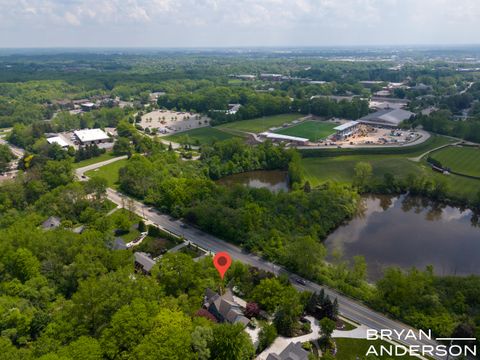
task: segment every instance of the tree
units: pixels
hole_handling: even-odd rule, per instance
[[[164,288],[167,295],[178,296],[184,293],[198,291],[201,286],[201,282],[199,282],[199,270],[195,261],[188,255],[183,253],[178,252],[176,253],[168,253],[163,256],[152,271],[152,274]]]
[[[285,256],[284,261],[287,266],[297,273],[308,277],[312,277],[316,275],[317,271],[323,262],[324,258],[326,255],[326,248],[318,241],[310,236],[304,236],[296,239],[287,244],[285,251]]]
[[[1,174],[9,169],[9,164],[15,157],[8,146],[9,145],[6,145],[0,144],[0,174]]]
[[[41,175],[43,181],[48,185],[50,189],[63,185],[70,183],[73,179],[73,174],[71,162],[67,160],[61,161],[47,161],[45,165],[42,170]]]
[[[138,231],[142,233],[146,231],[146,226],[144,221],[142,220],[140,220],[138,224]]]
[[[87,181],[84,186],[85,186],[85,191],[89,194],[94,194],[96,200],[101,200],[104,198],[108,184],[107,180],[105,178],[97,176],[94,176]]]
[[[108,327],[102,332],[101,341],[102,348],[107,358],[111,359],[122,358],[129,355],[133,350],[153,328],[155,315],[159,312],[160,306],[155,302],[150,302],[138,298],[133,300],[131,304],[126,305],[121,308],[114,314]]]
[[[290,285],[288,285],[285,290],[282,294],[282,299],[274,318],[274,323],[278,333],[284,336],[293,336],[299,325],[299,319],[304,309],[303,305],[300,298],[300,294]]]
[[[257,303],[253,302],[248,302],[250,303],[247,303],[245,311],[245,316],[249,318],[255,318],[259,316],[260,312],[260,308]]]
[[[192,333],[192,345],[193,349],[197,355],[199,360],[209,360],[211,353],[208,345],[212,342],[213,338],[213,330],[209,327],[197,326]]]
[[[336,327],[336,323],[332,320],[326,317],[322,319],[319,322],[321,330],[320,334],[323,340],[327,343],[329,342],[334,331]]]
[[[282,302],[284,294],[285,287],[280,282],[277,278],[268,278],[260,281],[260,285],[256,286],[253,292],[252,297],[263,309],[270,313],[275,312],[277,308]]]
[[[12,260],[10,267],[10,273],[21,281],[24,282],[33,278],[36,276],[40,275],[40,263],[37,258],[33,255],[31,251],[25,248],[18,248],[14,254]]]
[[[212,360],[249,360],[253,358],[255,351],[249,335],[243,330],[243,326],[240,324],[231,324],[223,323],[225,324],[220,324],[214,327],[213,332],[213,337],[209,345]]]
[[[353,183],[359,190],[360,191],[364,191],[368,188],[368,184],[372,176],[372,167],[370,163],[364,162],[359,162],[355,165],[354,172]]]
[[[82,336],[59,351],[58,354],[63,357],[74,360],[99,360],[103,359],[102,350],[97,340],[86,336]]]
[[[133,353],[135,358],[149,360],[185,360],[194,359],[195,355],[192,348],[192,344],[191,335],[193,331],[193,327],[190,318],[178,310],[162,309],[154,319],[154,325],[152,331],[146,335],[139,345],[134,349]]]
[[[272,344],[278,335],[275,326],[272,324],[265,323],[262,327],[259,333],[258,347],[257,352],[261,352],[262,351]]]
[[[122,155],[126,155],[131,156],[132,152],[133,152],[133,148],[131,144],[129,139],[124,137],[119,137],[115,143],[112,150],[114,154],[119,156]]]
[[[120,213],[116,214],[115,220],[115,224],[116,228],[119,232],[123,234],[128,233],[131,229],[132,225],[131,222],[126,214],[122,212],[123,213]]]

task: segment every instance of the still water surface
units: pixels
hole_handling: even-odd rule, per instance
[[[414,266],[422,270],[429,265],[433,265],[435,273],[442,275],[457,275],[480,274],[480,228],[473,225],[476,219],[470,210],[462,210],[456,207],[435,205],[425,199],[402,196],[398,197],[364,197],[364,212],[345,225],[340,227],[327,238],[326,243],[330,254],[335,251],[341,253],[345,259],[350,259],[356,255],[363,255],[368,265],[368,276],[370,280],[377,280],[386,266],[397,266],[407,269]]]
[[[287,178],[287,173],[283,171],[264,171],[253,171],[231,175],[218,180],[218,183],[222,185],[231,186],[235,184],[240,184],[255,188],[266,188],[272,191],[276,192],[282,190],[287,191],[289,190]]]

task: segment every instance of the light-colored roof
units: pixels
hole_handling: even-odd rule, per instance
[[[334,130],[339,131],[341,131],[346,130],[350,128],[358,125],[360,123],[357,121],[350,121],[346,123],[345,123],[334,128]]]
[[[152,269],[156,262],[145,253],[143,252],[135,252],[134,255],[135,261],[142,266],[144,270],[148,272]]]
[[[280,134],[273,133],[267,132],[266,132],[259,134],[264,136],[268,139],[285,140],[289,141],[308,142],[309,140],[310,139],[299,137],[297,137]]]
[[[408,119],[415,114],[409,111],[401,109],[387,109],[385,110],[381,110],[363,117],[359,121],[364,122],[384,124],[393,125],[397,126],[403,121]]]
[[[57,144],[62,147],[68,147],[69,145],[63,138],[59,136],[57,136],[53,137],[47,138],[47,142],[51,144]]]
[[[110,138],[108,136],[103,130],[99,129],[86,129],[82,130],[78,130],[74,132],[75,136],[82,142],[86,142],[95,141],[106,140]]]
[[[57,217],[56,216],[52,216],[42,223],[42,228],[47,229],[57,228],[61,224],[61,220]]]
[[[87,102],[80,104],[81,106],[90,107],[94,107],[95,105],[94,103],[90,102]]]

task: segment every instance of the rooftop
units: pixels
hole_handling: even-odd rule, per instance
[[[269,132],[264,132],[259,135],[265,136],[268,139],[284,140],[288,141],[307,142],[309,141],[309,139],[300,137],[291,136],[280,134],[273,133]]]
[[[239,304],[235,302],[233,295],[230,289],[227,289],[224,294],[220,296],[219,294],[215,292],[210,289],[207,289],[205,295],[205,307],[220,321],[226,321],[230,323],[241,323],[244,327],[248,324],[250,320],[244,316],[243,312]]]
[[[141,252],[135,252],[134,254],[135,262],[142,266],[145,271],[148,272],[152,269],[155,264],[155,262],[147,253]]]
[[[343,131],[355,126],[356,126],[360,123],[357,121],[350,121],[346,123],[345,123],[334,128],[334,130],[339,131]]]
[[[398,126],[401,122],[408,119],[415,114],[409,111],[401,109],[384,109],[386,110],[381,110],[374,113],[369,114],[358,120],[362,122],[384,124]]]
[[[59,227],[61,223],[61,221],[58,217],[54,216],[51,216],[45,221],[41,225],[43,229],[53,229]]]
[[[82,130],[78,130],[74,132],[75,136],[83,143],[83,142],[87,142],[105,140],[109,139],[108,135],[102,130],[100,129],[86,129]]]
[[[53,137],[47,138],[47,142],[50,144],[57,144],[63,148],[64,147],[68,147],[69,145],[63,138],[59,136],[57,136]]]
[[[302,348],[302,346],[300,342],[295,343],[291,342],[279,355],[275,354],[271,354],[270,353],[266,360],[308,360],[308,352]]]

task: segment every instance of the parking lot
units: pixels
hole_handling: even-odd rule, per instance
[[[142,116],[139,124],[142,128],[156,129],[159,135],[165,134],[164,135],[198,128],[208,126],[211,120],[208,117],[193,113],[187,112],[175,112],[167,110],[155,110]]]
[[[333,143],[338,146],[349,145],[353,146],[358,145],[400,145],[410,143],[415,141],[422,135],[415,131],[396,129],[375,127],[368,125],[361,125],[357,132],[345,139],[341,140],[327,140],[328,143]]]

